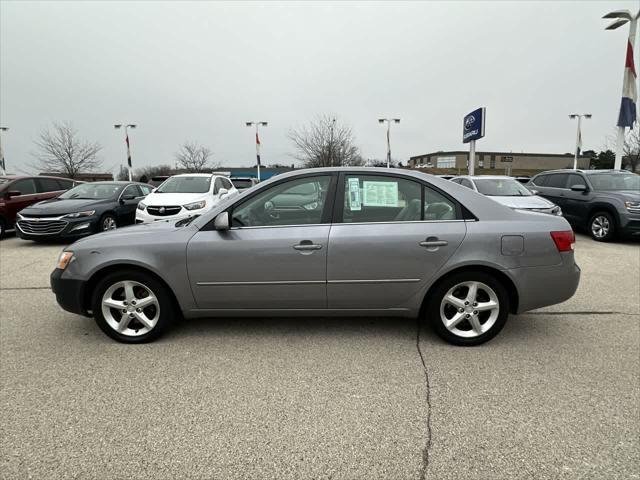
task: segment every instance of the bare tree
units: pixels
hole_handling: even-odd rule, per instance
[[[212,151],[207,147],[197,144],[199,143],[187,141],[183,144],[175,155],[176,161],[181,168],[188,172],[202,172],[218,166],[211,164]]]
[[[176,170],[169,165],[165,164],[166,165],[160,165],[143,167],[135,170],[134,178],[141,179],[145,177],[148,179],[158,176],[170,176],[176,174]]]
[[[339,122],[333,117],[328,115],[319,116],[308,125],[289,132],[288,136],[295,146],[296,151],[293,157],[300,161],[307,168],[335,166],[363,166],[364,161],[357,146],[354,145],[354,139],[351,128]]]
[[[69,123],[54,123],[52,128],[42,131],[35,143],[38,150],[32,154],[36,159],[34,167],[46,172],[61,173],[70,178],[75,178],[80,173],[94,171],[102,166],[102,161],[96,156],[103,147],[96,142],[85,142],[79,138],[77,130]]]
[[[640,166],[640,122],[636,122],[633,128],[626,132],[623,147],[622,156],[623,154],[622,163],[623,167],[628,166],[633,173],[637,172]],[[603,150],[607,150],[616,151],[616,135],[612,134],[606,138],[605,145]]]

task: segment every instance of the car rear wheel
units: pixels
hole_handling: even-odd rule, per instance
[[[111,214],[105,214],[100,220],[100,231],[104,231],[113,230],[117,228],[117,224],[115,216]]]
[[[6,230],[6,225],[4,219],[0,218],[0,239],[1,239],[5,236]]]
[[[430,299],[427,310],[427,319],[437,334],[446,341],[455,345],[466,346],[472,346],[481,344],[493,338],[501,331],[505,324],[509,313],[509,296],[503,284],[493,276],[483,272],[469,271],[454,274],[444,279],[430,295]]]
[[[169,291],[162,283],[152,276],[143,272],[131,271],[122,271],[107,275],[104,279],[99,282],[94,291],[92,303],[93,314],[96,322],[103,332],[115,340],[125,343],[144,343],[154,340],[159,337],[175,317],[176,311]]]
[[[615,238],[615,222],[611,214],[607,212],[596,212],[591,218],[589,224],[589,231],[592,238],[597,241],[609,241]]]

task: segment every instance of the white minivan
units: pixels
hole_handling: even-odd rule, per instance
[[[181,174],[170,177],[166,180],[156,189],[139,203],[136,212],[136,223],[150,223],[161,220],[178,220],[205,213],[212,209],[223,198],[230,195],[237,195],[238,191],[227,177],[214,174]]]

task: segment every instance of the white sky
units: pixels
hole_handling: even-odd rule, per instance
[[[131,135],[134,166],[171,163],[178,145],[189,138],[213,148],[216,161],[228,166],[253,166],[255,153],[253,131],[243,125],[246,120],[269,120],[269,126],[261,133],[263,163],[293,163],[287,131],[319,114],[334,114],[351,126],[365,158],[385,158],[385,128],[377,123],[378,116],[399,116],[402,123],[392,126],[393,157],[406,162],[409,156],[439,150],[466,150],[461,139],[462,115],[482,105],[487,108],[486,138],[478,142],[477,150],[522,151],[562,153],[574,150],[576,124],[566,116],[573,111],[595,115],[583,124],[584,149],[600,150],[615,125],[621,94],[627,27],[607,32],[602,15],[614,9],[639,9],[640,2],[363,2],[344,3],[206,2],[34,2],[0,1],[0,123],[11,128],[2,137],[9,171],[25,170],[38,132],[53,121],[71,121],[84,138],[101,142],[105,170],[110,171],[126,160],[122,132],[113,130],[113,123],[139,123]]]

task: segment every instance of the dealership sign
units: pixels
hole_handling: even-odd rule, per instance
[[[463,124],[463,143],[467,143],[471,141],[479,139],[485,136],[485,108],[483,107],[475,110],[464,117]]]

